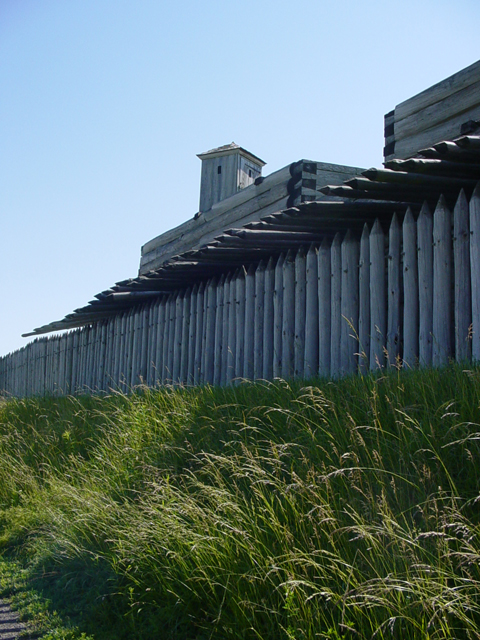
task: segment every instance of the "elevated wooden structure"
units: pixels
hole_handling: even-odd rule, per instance
[[[73,330],[51,338],[39,337],[21,350],[0,359],[0,388],[6,393],[24,395],[128,389],[138,384],[233,384],[236,380],[281,377],[337,376],[389,366],[441,366],[453,358],[460,362],[480,359],[480,286],[477,278],[480,262],[480,134],[467,134],[417,149],[411,158],[387,160],[384,167],[368,169],[338,184],[325,184],[324,165],[303,160],[282,170],[282,180],[265,178],[211,207],[219,213],[200,225],[182,226],[153,243],[143,255],[156,251],[152,267],[98,295],[87,306],[75,311],[64,319],[34,330],[33,336],[69,327]],[[288,178],[285,207],[258,206],[263,195]],[[221,208],[229,200],[238,206]]]
[[[384,155],[386,162],[395,158],[404,159],[414,155],[420,150],[446,140],[450,140],[464,134],[475,133],[480,127],[480,61],[473,64],[396,106],[394,110],[385,115],[385,142]]]

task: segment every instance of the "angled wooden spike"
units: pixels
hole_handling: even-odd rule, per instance
[[[412,367],[416,366],[418,359],[419,307],[418,275],[417,252],[417,226],[412,211],[408,208],[405,215],[402,227],[404,260],[403,258],[403,280],[404,298],[403,321],[403,362],[404,366]]]
[[[476,361],[480,361],[480,289],[478,280],[480,272],[480,181],[475,188],[469,204],[470,228],[470,249],[471,271],[472,312],[472,358]]]
[[[453,317],[452,282],[453,269],[452,260],[452,240],[451,215],[443,194],[439,199],[434,213],[433,226],[433,345],[432,362],[434,366],[441,366],[447,364],[448,360],[452,355]]]
[[[471,338],[472,302],[470,259],[470,240],[469,207],[465,193],[462,188],[455,205],[453,214],[454,224],[453,251],[454,255],[454,320],[455,342],[455,358],[457,362],[465,362],[471,359]]]
[[[432,215],[426,202],[422,206],[417,223],[417,244],[418,266],[419,290],[419,360],[421,365],[426,366],[430,366],[432,362],[433,305],[433,220]]]

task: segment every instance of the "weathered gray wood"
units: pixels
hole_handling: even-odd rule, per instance
[[[377,218],[374,224],[369,236],[370,246],[370,316],[371,320],[370,337],[370,368],[373,370],[384,366],[385,358],[385,343],[387,323],[385,268],[385,235]]]
[[[294,349],[295,327],[295,307],[292,303],[295,298],[295,259],[292,251],[287,251],[283,265],[283,302],[282,335],[282,378],[287,379],[293,377],[294,371]]]
[[[225,276],[222,275],[216,287],[216,311],[215,326],[214,353],[213,382],[214,386],[220,386],[221,383],[223,347],[223,335],[224,297]]]
[[[265,286],[265,263],[261,260],[255,272],[255,290],[254,313],[254,342],[253,365],[253,378],[257,380],[262,378],[263,374],[263,353],[264,331]]]
[[[480,289],[479,285],[480,263],[480,181],[476,187],[471,197],[469,205],[470,227],[470,244],[471,278],[472,304],[472,357],[474,361],[480,361]]]
[[[254,357],[255,305],[255,268],[252,264],[248,269],[245,280],[245,319],[244,342],[244,368],[243,377],[247,379],[252,380],[254,376]]]
[[[165,311],[165,322],[163,343],[162,356],[162,365],[161,380],[162,384],[168,384],[171,378],[171,373],[169,369],[169,354],[170,332],[171,323],[170,318],[172,310],[172,305],[174,298],[174,294],[170,294],[166,300]]]
[[[305,336],[306,314],[306,255],[304,247],[300,247],[295,257],[295,289],[294,302],[295,306],[294,311],[294,376],[300,378],[305,378]]]
[[[237,323],[236,316],[237,312],[236,295],[236,283],[238,276],[238,269],[233,275],[230,283],[229,306],[228,344],[227,370],[226,375],[227,384],[230,384],[233,380],[235,376],[236,348],[236,329]]]
[[[213,384],[214,380],[214,362],[216,309],[216,293],[217,283],[215,279],[211,279],[207,284],[206,307],[206,320],[205,343],[205,356],[204,375],[203,382],[207,384]]]
[[[387,355],[388,361],[391,366],[399,366],[399,361],[401,338],[401,311],[400,307],[401,301],[401,285],[400,258],[401,234],[400,225],[396,214],[394,214],[389,229],[389,239],[387,269],[388,284],[387,303]]]
[[[318,252],[317,266],[318,274],[318,305],[319,359],[318,372],[320,376],[326,377],[330,376],[331,354],[331,321],[332,317],[331,304],[331,284],[332,280],[331,271],[331,254],[330,245],[326,237],[322,242]]]
[[[183,304],[184,292],[179,292],[176,298],[175,305],[174,337],[173,365],[172,372],[172,381],[174,384],[178,384],[180,380],[181,359],[182,343],[183,315]]]
[[[435,210],[433,223],[433,347],[432,362],[434,366],[441,366],[447,364],[449,359],[452,355],[453,319],[452,288],[452,248],[451,215],[444,197],[441,195]]]
[[[164,365],[165,340],[166,336],[166,320],[167,298],[165,295],[160,302],[157,321],[157,340],[155,362],[156,366],[155,373],[155,384],[160,385],[163,379]]]
[[[334,238],[330,251],[331,265],[331,349],[330,375],[337,378],[341,372],[341,332],[342,328],[341,305],[342,292],[341,287],[342,280],[341,273],[341,237],[338,232]]]
[[[358,344],[359,288],[359,243],[348,230],[341,246],[342,276],[341,287],[341,345],[340,364],[342,375],[353,374],[357,370]]]
[[[190,310],[192,289],[189,287],[186,291],[183,298],[182,321],[182,331],[180,355],[180,383],[185,384],[188,379],[188,366],[189,344],[190,322]]]
[[[306,279],[305,324],[304,370],[304,377],[309,378],[316,375],[318,371],[319,327],[318,281],[318,251],[312,243],[306,255],[306,271],[305,275]]]
[[[370,232],[367,224],[365,224],[362,233],[360,243],[359,272],[359,328],[358,332],[359,338],[359,357],[358,361],[360,371],[365,372],[369,367],[370,345],[370,247],[369,238]]]
[[[188,354],[188,367],[187,382],[190,386],[194,382],[195,362],[195,349],[196,339],[197,317],[197,305],[198,285],[196,284],[193,286],[190,305],[190,322],[189,331]]]
[[[273,379],[274,336],[274,298],[275,276],[275,262],[271,256],[266,267],[264,279],[264,326],[263,349],[263,368],[262,377],[267,380]]]
[[[230,306],[231,308],[230,295],[230,286],[232,278],[232,273],[228,273],[225,279],[223,290],[222,338],[222,352],[221,356],[220,385],[225,387],[228,383],[227,377],[228,361],[228,354],[229,344],[228,340],[229,326],[231,319]]]
[[[208,288],[210,284],[210,280],[208,280],[205,285],[205,289],[203,301],[203,332],[201,338],[201,350],[200,373],[200,384],[204,384],[206,382],[205,378],[206,364],[207,352],[206,348],[207,338],[207,331],[209,327],[207,322],[208,306]]]
[[[469,205],[464,191],[462,188],[455,205],[453,214],[454,222],[454,316],[455,338],[455,357],[457,362],[465,362],[471,359],[471,339],[472,305],[470,258],[470,238],[469,215]]]
[[[404,299],[403,322],[403,366],[414,367],[418,363],[419,351],[419,290],[418,275],[417,252],[417,226],[410,208],[408,208],[405,215],[402,227],[403,237],[403,279]]]
[[[419,285],[419,360],[421,365],[428,366],[432,364],[432,342],[433,320],[433,221],[432,216],[427,204],[425,202],[420,212],[417,224],[418,273]]]
[[[244,360],[245,314],[245,310],[246,302],[245,298],[246,288],[246,271],[243,266],[239,271],[236,281],[236,337],[234,378],[242,378],[244,375]]]
[[[273,370],[273,376],[277,378],[282,376],[282,354],[283,332],[283,299],[284,295],[283,268],[285,259],[285,255],[281,254],[277,261],[275,269],[274,288],[274,347]]]

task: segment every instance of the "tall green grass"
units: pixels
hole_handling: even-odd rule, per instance
[[[480,370],[455,367],[442,370],[360,377],[335,382],[243,384],[233,389],[141,389],[129,396],[8,400],[0,408],[0,542],[4,557],[14,558],[27,568],[30,582],[85,631],[99,640],[110,638],[234,639],[447,638],[480,638],[480,476]]]

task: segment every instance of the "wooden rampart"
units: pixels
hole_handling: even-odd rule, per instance
[[[452,212],[441,196],[433,213],[425,204],[416,218],[410,209],[393,217],[387,230],[378,220],[358,237],[350,232],[323,240],[320,246],[301,247],[254,266],[247,266],[171,294],[100,322],[53,337],[36,339],[23,348],[0,359],[0,389],[7,395],[21,396],[127,390],[141,383],[151,386],[167,384],[200,384],[229,385],[240,379],[306,378],[316,375],[337,377],[386,366],[441,366],[453,358],[459,361],[480,360],[480,190],[478,186],[469,203],[462,190]]]

